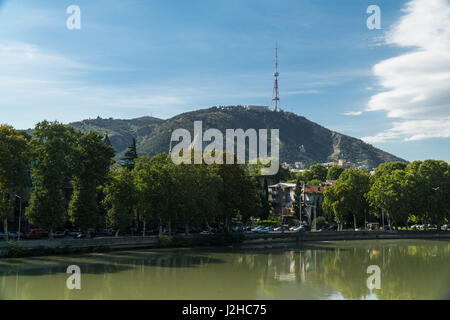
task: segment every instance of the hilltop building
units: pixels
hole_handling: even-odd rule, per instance
[[[252,105],[248,105],[247,104],[246,109],[251,111],[266,112],[270,111],[270,108],[268,106]]]

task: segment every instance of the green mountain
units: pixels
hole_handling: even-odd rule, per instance
[[[193,137],[193,127],[194,121],[202,121],[204,131],[210,128],[217,128],[225,135],[226,129],[280,129],[280,156],[281,162],[293,163],[301,160],[308,165],[342,159],[346,161],[370,167],[375,167],[384,162],[404,160],[374,147],[358,139],[332,131],[293,113],[249,110],[240,106],[235,107],[215,107],[184,113],[166,120],[149,117],[145,117],[127,120],[105,119],[100,118],[71,123],[72,126],[85,132],[91,130],[104,134],[108,134],[111,143],[117,152],[116,159],[121,158],[135,136],[137,143],[138,154],[152,156],[169,150],[171,134],[173,130],[181,128],[189,130]]]

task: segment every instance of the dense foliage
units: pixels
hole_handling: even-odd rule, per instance
[[[151,222],[159,224],[160,234],[164,225],[172,235],[172,224],[183,225],[186,234],[192,225],[221,226],[226,231],[230,231],[233,221],[241,224],[253,217],[265,221],[272,218],[268,190],[268,181],[294,181],[296,185],[294,208],[296,217],[302,211],[302,222],[306,217],[306,204],[301,201],[303,185],[324,185],[325,189],[322,207],[326,215],[316,217],[316,224],[321,228],[333,219],[341,229],[350,220],[355,228],[369,216],[385,216],[389,224],[406,226],[410,223],[427,223],[439,225],[449,222],[450,209],[450,170],[448,162],[435,160],[417,161],[408,164],[401,162],[382,163],[372,174],[362,169],[345,169],[335,166],[329,169],[318,163],[297,175],[281,168],[277,174],[263,179],[259,176],[261,165],[208,165],[204,163],[192,165],[175,165],[168,154],[163,153],[150,157],[146,156],[138,157],[136,141],[132,142],[122,165],[114,165],[114,149],[107,144],[103,136],[92,131],[86,133],[56,122],[43,121],[37,124],[32,137],[9,126],[0,126],[0,215],[7,235],[8,220],[13,212],[15,197],[25,197],[25,190],[31,186],[29,205],[25,213],[29,222],[35,226],[48,230],[51,237],[53,231],[66,225],[71,225],[89,234],[88,229],[97,227],[102,224],[119,231],[137,226],[146,235],[146,226]],[[330,186],[323,183],[326,179],[337,181]]]
[[[407,165],[401,162],[386,163],[379,166],[372,175],[362,170],[347,169],[342,172],[334,185],[326,188],[324,195],[323,210],[331,214],[341,229],[344,222],[349,215],[353,217],[355,229],[357,225],[356,221],[371,214],[379,218],[384,214],[389,225],[407,227],[411,223],[435,224],[439,230],[442,224],[450,222],[450,166],[445,161],[431,160],[425,161],[415,161]]]

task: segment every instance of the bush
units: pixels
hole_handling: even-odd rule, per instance
[[[20,242],[16,241],[11,241],[11,240],[7,242],[7,248],[6,246],[7,253],[5,254],[9,257],[19,257],[24,255],[26,251],[21,245]]]
[[[328,226],[329,224],[325,218],[326,217],[320,216],[319,217],[315,217],[317,218],[312,222],[313,227],[316,223],[316,228],[319,229],[321,229]]]
[[[162,247],[169,247],[172,243],[172,241],[170,237],[166,235],[159,235],[158,240],[159,245]]]
[[[178,247],[185,247],[191,245],[192,243],[191,239],[184,236],[176,235],[172,238],[171,242],[171,246]]]

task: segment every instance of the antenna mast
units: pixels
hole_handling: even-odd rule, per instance
[[[275,71],[273,75],[274,75],[274,84],[272,101],[274,102],[274,111],[277,112],[279,108],[279,102],[280,98],[279,96],[278,77],[279,76],[278,69],[278,47],[276,43],[275,54]]]

